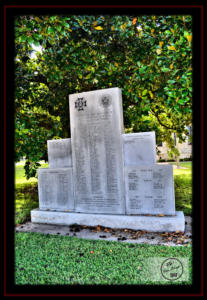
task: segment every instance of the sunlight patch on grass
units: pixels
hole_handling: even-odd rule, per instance
[[[17,165],[16,163],[15,168],[15,184],[30,183],[32,183],[37,182],[37,178],[35,177],[33,177],[28,180],[27,180],[25,176],[24,163],[20,162],[22,164]],[[41,166],[42,168],[46,168],[48,167],[48,163],[41,162]]]

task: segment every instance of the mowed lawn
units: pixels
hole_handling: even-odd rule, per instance
[[[181,162],[181,167],[187,168],[185,169],[180,169],[174,168],[173,172],[174,174],[175,195],[176,210],[183,210],[185,215],[191,215],[192,213],[192,163],[190,162]]]
[[[37,183],[37,179],[36,177],[32,177],[28,180],[26,179],[25,174],[24,165],[24,161],[21,161],[15,165],[15,185],[25,184],[34,183],[34,182]],[[40,163],[41,164],[41,168],[48,168],[48,163],[44,163],[42,160]]]
[[[38,199],[37,178],[32,177],[28,181],[25,176],[24,163],[22,160],[20,163],[16,164],[15,169],[15,223],[18,224],[25,222],[25,221],[30,219],[30,211],[33,209],[38,207]],[[45,168],[49,166],[47,165],[49,164],[41,162],[41,167]]]
[[[90,284],[96,285],[105,284],[111,285],[136,284],[172,284],[172,282],[163,278],[151,278],[153,266],[149,259],[164,259],[175,257],[178,259],[185,259],[186,263],[184,281],[173,281],[173,284],[191,285],[192,281],[192,248],[190,245],[180,246],[166,246],[158,245],[136,244],[98,240],[86,240],[75,237],[52,235],[48,235],[36,233],[16,233],[15,242],[15,280],[16,284],[29,284],[33,285],[40,284],[63,284],[68,285],[81,284],[79,285]],[[161,264],[159,264],[157,270],[158,274],[160,272]]]

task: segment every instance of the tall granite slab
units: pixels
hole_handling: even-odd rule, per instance
[[[92,213],[125,214],[124,182],[124,167],[122,132],[124,132],[123,121],[122,96],[120,88],[105,89],[69,95],[72,154],[75,197],[75,212]]]
[[[122,135],[124,144],[124,160],[125,166],[134,166],[151,165],[156,164],[156,149],[155,132],[153,131],[151,132],[146,132],[134,133],[124,134]]]
[[[71,139],[69,138],[65,138],[67,139],[63,139],[49,140],[47,141],[48,157],[49,168],[65,168],[70,167],[72,166],[72,162],[71,143]]]
[[[74,192],[73,185],[72,168],[58,168],[54,169],[44,168],[40,168],[37,170],[38,180],[38,186],[39,204],[40,210],[48,210],[65,211],[69,210],[70,211],[74,211]]]
[[[154,165],[150,166],[125,166],[125,179],[126,201],[126,214],[154,214],[175,215],[174,183],[173,178],[173,169],[172,165]]]

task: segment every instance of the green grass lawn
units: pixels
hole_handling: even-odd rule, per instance
[[[187,169],[174,169],[173,173],[174,173],[175,196],[176,205],[176,209],[179,210],[183,210],[185,215],[191,215],[192,213],[192,163],[190,162],[181,162],[181,167],[185,167]]]
[[[180,166],[183,167],[190,169],[192,168],[192,162],[190,161],[185,162],[187,161],[183,162],[180,162]],[[177,165],[176,164],[175,162],[169,162],[169,164]]]
[[[28,181],[25,176],[24,165],[23,161],[18,164],[16,164],[15,169],[15,222],[16,224],[20,224],[24,222],[29,219],[30,219],[30,211],[33,209],[38,207],[38,197],[37,182],[37,178],[32,177]],[[44,167],[48,167],[48,164],[42,163],[41,162],[41,167],[46,168]]]
[[[25,176],[24,163],[22,160],[20,163],[16,164],[15,169],[15,185],[23,184],[27,184],[35,182],[37,182],[37,178],[33,177],[31,177],[28,181]],[[45,163],[41,162],[41,166],[42,168],[46,168],[48,167],[48,163]]]
[[[188,245],[184,246],[163,246],[159,245],[135,244],[97,240],[85,240],[74,237],[47,235],[36,233],[16,233],[15,238],[15,280],[16,284],[49,284],[62,284],[71,285],[78,284],[82,285],[87,284],[106,284],[111,285],[115,284],[119,285],[128,284],[172,284],[167,280],[152,281],[151,276],[149,258],[171,257],[182,258],[187,258],[188,266],[187,268],[189,277],[187,282],[173,282],[176,284],[192,284],[192,247]]]
[[[190,161],[188,162],[180,162],[181,167],[183,167],[190,168],[191,170],[192,166],[192,162]]]

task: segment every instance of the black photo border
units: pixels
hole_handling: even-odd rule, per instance
[[[3,67],[2,71],[3,79],[2,100],[3,142],[3,165],[4,191],[2,205],[2,214],[3,242],[4,266],[3,270],[4,286],[3,285],[4,296],[119,296],[202,296],[204,292],[204,194],[204,152],[203,148],[204,144],[204,32],[204,5],[197,2],[191,5],[183,4],[162,4],[112,5],[108,4],[102,5],[77,5],[63,4],[51,5],[36,1],[24,3],[16,3],[16,1],[7,1],[7,3],[2,2],[1,13],[1,20],[3,53],[2,57]],[[28,14],[66,14],[68,10],[68,14],[121,14],[142,15],[146,14],[159,15],[193,15],[193,248],[193,283],[191,286],[179,285],[156,286],[142,285],[104,286],[86,285],[88,286],[52,285],[15,285],[14,280],[14,172],[14,133],[14,23],[13,25],[14,16]]]

